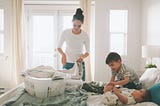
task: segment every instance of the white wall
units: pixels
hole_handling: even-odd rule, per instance
[[[159,0],[95,0],[95,15],[96,13],[95,22],[95,55],[95,80],[100,81],[107,81],[111,78],[111,73],[109,69],[106,65],[105,62],[105,58],[107,54],[109,51],[109,23],[109,9],[128,9],[129,11],[129,21],[128,40],[128,53],[127,57],[123,58],[125,63],[130,66],[136,70],[139,70],[144,67],[144,61],[141,57],[141,42],[142,44],[155,45],[160,45],[160,29],[159,31],[160,25],[160,2]],[[11,6],[10,0],[0,0],[0,4],[5,4],[5,19],[7,20],[5,24],[6,31],[5,32],[5,53],[2,55],[0,55],[0,86],[2,86],[11,87],[13,82],[12,81],[12,72],[11,68],[12,58],[12,37],[10,32],[11,28],[10,22],[11,20],[9,16],[10,16]],[[155,61],[157,61],[160,63],[159,59]],[[142,20],[142,27],[141,24],[141,18]],[[141,1],[142,1],[142,5],[141,6]],[[142,14],[141,12],[142,9]],[[142,60],[142,65],[141,63]]]
[[[96,8],[95,15],[96,15],[95,20],[95,80],[100,81],[107,81],[109,80],[111,76],[111,72],[109,68],[106,66],[105,62],[105,58],[106,56],[109,52],[109,11],[111,9],[127,9],[129,10],[129,14],[128,27],[129,27],[128,32],[128,36],[127,41],[128,39],[128,44],[127,50],[128,48],[127,55],[128,53],[127,57],[123,58],[124,63],[125,63],[129,66],[135,69],[135,70],[139,70],[140,68],[141,58],[140,49],[141,43],[140,30],[141,26],[140,28],[141,11],[140,13],[141,7],[141,1],[139,0],[95,0],[95,10]]]
[[[12,71],[11,67],[12,63],[11,65],[12,61],[12,43],[11,28],[11,0],[0,0],[0,4],[3,8],[4,6],[5,27],[4,26],[5,31],[4,34],[5,32],[4,41],[4,53],[2,54],[0,54],[0,87],[3,87],[10,88],[14,82],[13,83],[12,76]]]
[[[142,45],[159,45],[160,47],[160,0],[142,0]],[[153,62],[158,65],[159,69],[160,67],[160,59],[156,58],[158,59],[153,59]],[[142,67],[144,67],[145,62],[144,60],[146,59],[143,59],[142,63]]]

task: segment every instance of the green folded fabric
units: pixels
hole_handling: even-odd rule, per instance
[[[82,89],[86,90],[88,92],[92,92],[100,94],[103,94],[103,90],[105,85],[105,83],[97,82],[90,82],[88,83],[84,83],[82,87]]]

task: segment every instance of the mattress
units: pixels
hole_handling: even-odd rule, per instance
[[[0,96],[0,106],[2,106],[2,104],[3,104],[7,101],[12,99],[13,97],[16,98],[15,94],[16,95],[21,94],[21,93],[24,89],[24,84],[20,84],[22,85],[19,85],[11,90]],[[101,102],[101,96],[103,95],[100,95],[92,93],[88,93],[87,105],[90,106],[107,106],[102,103]],[[159,106],[151,102],[145,102],[143,103],[139,103],[135,105],[131,105],[134,106]]]

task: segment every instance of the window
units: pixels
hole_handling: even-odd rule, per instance
[[[75,14],[75,10],[79,7],[79,1],[76,1],[76,3],[72,2],[68,4],[68,1],[63,2],[61,1],[56,1],[56,2],[53,0],[52,2],[53,4],[46,5],[44,4],[42,9],[42,5],[38,5],[39,1],[30,3],[25,1],[25,16],[26,30],[25,32],[27,36],[27,59],[26,63],[29,68],[41,65],[47,65],[51,66],[55,68],[62,68],[61,59],[59,54],[56,50],[60,35],[61,35],[62,31],[68,28],[72,28],[73,27],[72,22],[73,15]],[[94,61],[93,63],[94,57],[94,51],[92,46],[94,46],[94,38],[92,35],[92,39],[90,36],[91,42],[92,47],[91,45],[92,50],[91,57],[93,57],[91,61],[91,63],[94,68]],[[95,34],[94,33],[94,23],[93,18],[94,20],[94,13],[91,13],[93,16],[92,15],[91,35]],[[62,49],[65,50],[66,46],[64,43]],[[58,2],[61,4],[57,4]],[[93,5],[92,8],[94,7]]]
[[[68,28],[72,28],[72,15],[67,15],[65,16],[66,15],[62,16],[63,18],[62,22],[63,22],[62,30],[63,29],[64,30]]]
[[[127,33],[128,27],[127,29],[128,25],[128,10],[110,10],[110,51],[112,52],[116,52],[120,54],[121,55],[127,55]]]
[[[28,61],[28,67],[33,67],[41,65],[51,66],[55,68],[63,67],[61,66],[61,61],[59,57],[59,53],[56,51],[59,38],[63,30],[67,29],[68,28],[72,28],[72,15],[73,15],[75,10],[71,11],[71,10],[66,11],[56,10],[47,10],[43,9],[45,10],[33,10],[29,12],[31,13],[27,15],[28,19],[27,26],[28,26],[27,30],[29,35],[28,42],[28,57],[27,55]],[[65,47],[65,43],[62,48],[63,50]]]
[[[2,9],[0,9],[0,53],[3,53],[4,51],[4,10]]]
[[[33,55],[32,60],[33,58],[32,63],[32,65],[35,66],[43,64],[44,65],[52,65],[54,64],[53,57],[53,51],[55,47],[54,46],[54,40],[53,42],[55,34],[54,31],[55,27],[54,24],[55,24],[54,20],[54,16],[48,15],[34,15],[32,16],[33,20],[33,24],[32,27],[33,31],[32,36],[32,57]]]

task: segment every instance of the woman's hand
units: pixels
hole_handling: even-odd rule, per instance
[[[78,58],[76,62],[82,62],[83,60],[83,58],[81,57],[79,58]]]
[[[86,53],[81,55],[77,60],[76,62],[82,62],[85,58],[89,56],[89,53],[87,51]]]
[[[66,59],[66,54],[64,54],[66,53],[62,54],[62,60],[61,61],[63,65],[65,65],[67,60]]]

